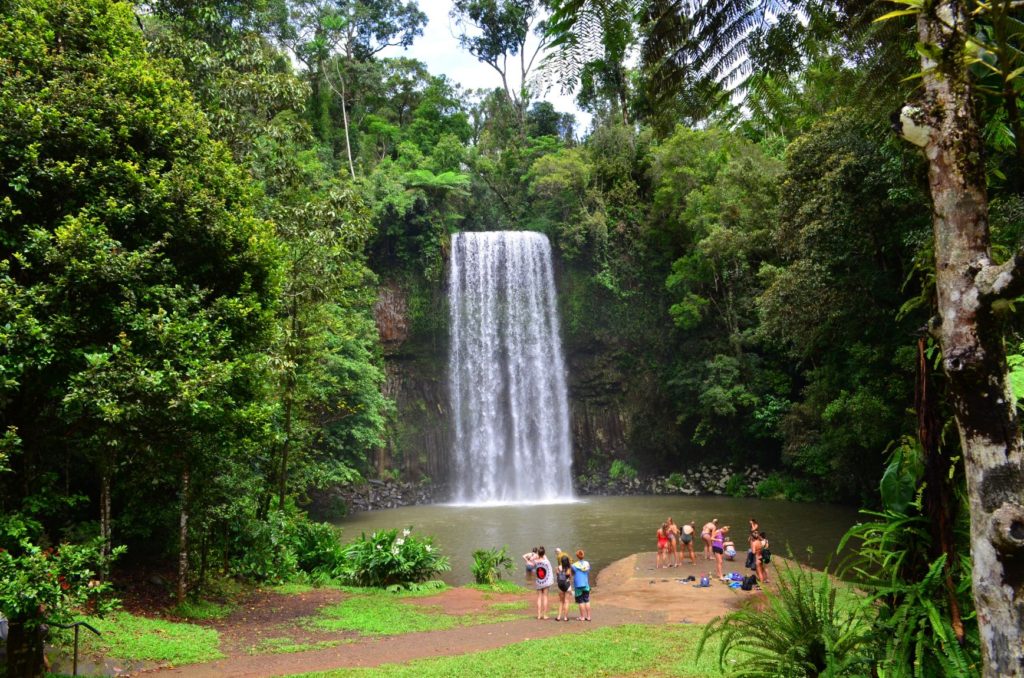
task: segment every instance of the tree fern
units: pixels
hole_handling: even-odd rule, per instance
[[[727,675],[739,677],[802,677],[863,675],[867,672],[871,655],[867,644],[869,627],[862,604],[851,591],[838,589],[827,573],[816,573],[800,567],[787,564],[775,568],[779,584],[777,591],[767,590],[764,610],[749,606],[708,624],[698,646],[698,653],[702,653],[709,638],[720,637],[719,664],[722,669],[732,666]]]

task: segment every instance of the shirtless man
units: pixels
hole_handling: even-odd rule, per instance
[[[713,534],[718,528],[718,521],[716,517],[703,526],[701,532],[701,537],[705,544],[704,555],[706,560],[712,560],[712,538]]]

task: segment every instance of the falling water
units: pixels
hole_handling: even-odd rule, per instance
[[[544,235],[532,232],[457,233],[453,238],[449,285],[451,338],[449,357],[449,383],[454,422],[454,501],[460,503],[544,502],[572,497],[571,457],[565,377],[549,241]]]

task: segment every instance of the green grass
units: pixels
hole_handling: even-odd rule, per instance
[[[465,655],[418,660],[400,665],[393,664],[361,669],[346,669],[323,673],[303,674],[311,678],[345,678],[351,676],[380,676],[384,678],[445,678],[455,675],[473,675],[497,678],[530,678],[547,673],[552,666],[563,667],[567,676],[580,677],[619,675],[642,675],[654,672],[658,675],[679,678],[699,678],[721,674],[718,664],[717,647],[707,647],[701,657],[696,657],[696,646],[702,630],[701,626],[666,625],[662,626],[631,625],[603,628],[582,634],[534,639],[493,650]]]
[[[527,589],[522,586],[511,581],[500,580],[493,585],[483,584],[473,584],[465,586],[465,588],[473,589],[487,593],[524,593]]]
[[[285,583],[268,588],[268,590],[272,592],[284,595],[295,595],[307,593],[313,591],[315,587],[311,585],[302,583]]]
[[[525,609],[529,606],[528,602],[524,600],[519,601],[501,602],[489,604],[487,609],[494,611],[509,611]]]
[[[103,635],[98,638],[90,633],[82,634],[82,646],[85,653],[103,655],[119,659],[164,662],[176,665],[209,661],[224,657],[219,650],[219,635],[217,631],[187,623],[180,623],[135,616],[125,612],[117,612],[102,618],[87,618]]]
[[[302,652],[323,649],[341,644],[344,641],[338,640],[327,640],[309,643],[297,643],[292,639],[288,637],[280,637],[276,638],[268,638],[261,641],[249,649],[249,655],[282,654]]]
[[[231,604],[220,604],[206,600],[189,600],[170,609],[169,613],[174,616],[185,619],[198,620],[207,620],[224,618],[230,615],[238,606]]]
[[[397,586],[386,589],[371,587],[341,586],[335,587],[344,592],[359,595],[381,596],[393,598],[411,598],[428,597],[441,594],[450,588],[442,581],[429,581],[416,584],[411,584],[406,587]]]
[[[400,597],[416,597],[417,594],[397,596],[393,593],[378,593],[355,595],[339,603],[322,608],[316,615],[305,619],[304,625],[317,630],[332,631],[350,631],[369,636],[390,635],[448,629],[460,626],[501,622],[516,619],[521,615],[509,614],[483,614],[453,615],[444,613],[440,607],[428,607],[407,605],[400,602]]]

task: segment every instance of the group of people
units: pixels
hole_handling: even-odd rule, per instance
[[[526,563],[527,574],[534,578],[537,595],[537,620],[547,619],[549,605],[548,590],[553,585],[557,585],[559,596],[559,611],[555,621],[569,621],[570,589],[579,607],[578,621],[591,621],[590,594],[590,563],[584,558],[585,554],[582,549],[576,550],[576,561],[572,562],[568,554],[556,548],[556,559],[557,565],[553,570],[544,546],[538,546],[522,556]]]
[[[695,523],[692,521],[679,527],[669,516],[657,531],[658,553],[656,567],[678,567],[682,562],[687,552],[692,563],[696,563],[694,548],[695,532]]]
[[[688,553],[691,564],[697,564],[693,545],[695,540],[695,520],[678,527],[670,516],[656,531],[658,549],[656,563],[656,568],[679,567]],[[730,535],[730,525],[720,526],[716,517],[701,527],[700,535],[704,545],[704,558],[708,560],[715,559],[718,578],[723,579],[723,560],[734,561],[737,553],[735,544]],[[767,583],[765,565],[770,555],[766,532],[762,531],[756,519],[750,517],[746,566],[756,572],[758,582]]]

